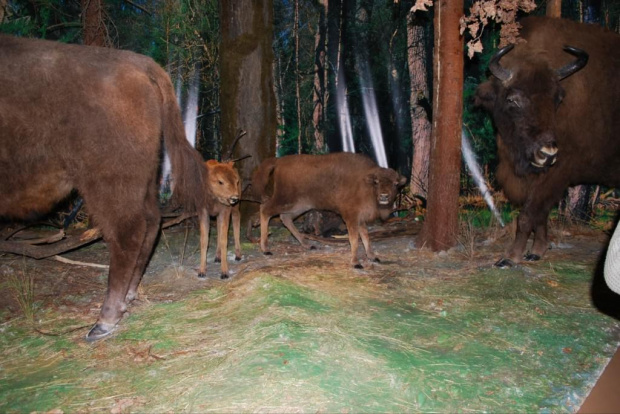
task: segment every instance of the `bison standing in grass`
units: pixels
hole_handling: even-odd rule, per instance
[[[405,183],[406,179],[394,170],[380,167],[366,156],[352,153],[334,153],[325,155],[292,155],[265,160],[252,175],[253,193],[261,200],[260,213],[260,227],[261,231],[260,246],[264,254],[270,254],[267,241],[269,219],[278,214],[284,225],[303,246],[308,247],[303,235],[298,231],[293,222],[295,218],[312,209],[333,211],[341,216],[347,227],[351,249],[351,264],[357,268],[362,268],[357,255],[359,237],[361,237],[368,260],[379,261],[372,250],[366,224],[378,218],[386,219],[393,210],[393,203],[400,189]]]
[[[617,79],[620,68],[620,36],[599,26],[543,17],[528,17],[522,21],[521,37],[526,41],[500,49],[490,62],[489,68],[493,76],[478,87],[475,101],[491,113],[496,127],[499,158],[497,178],[509,200],[521,208],[517,223],[516,238],[507,251],[506,256],[495,264],[500,267],[508,267],[522,260],[539,260],[548,248],[547,221],[551,208],[560,200],[569,186],[584,184],[620,185],[620,104],[620,84]],[[528,238],[534,232],[534,241],[530,252],[524,255]]]
[[[87,335],[87,340],[96,340],[111,333],[133,299],[154,246],[160,226],[160,212],[158,206],[158,172],[162,151],[162,138],[171,160],[175,191],[186,208],[201,211],[205,204],[204,193],[206,173],[201,157],[186,139],[181,116],[172,85],[166,72],[150,58],[130,52],[39,40],[23,39],[0,35],[0,216],[18,219],[30,219],[48,212],[76,188],[85,201],[91,219],[101,231],[111,253],[107,292],[97,322]]]

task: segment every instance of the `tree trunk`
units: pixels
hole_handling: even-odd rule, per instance
[[[275,140],[277,127],[275,94],[273,84],[272,67],[274,59],[272,46],[273,36],[273,0],[258,1],[250,0],[222,0],[220,4],[220,19],[222,38],[220,50],[220,62],[221,84],[225,86],[221,90],[221,116],[222,148],[230,148],[239,128],[248,132],[235,148],[234,157],[249,155],[252,157],[240,162],[237,166],[245,187],[250,181],[252,171],[266,158],[275,156]],[[242,216],[245,220],[249,219],[248,206],[256,207],[254,203],[242,203]]]
[[[323,0],[323,2],[319,1],[319,20],[315,38],[315,51],[313,101],[313,118],[314,140],[314,148],[317,153],[322,153],[325,149],[324,127],[325,119],[326,82],[327,78],[326,57],[326,45],[327,25],[326,18],[328,3],[329,0]]]
[[[547,0],[546,10],[546,14],[548,17],[561,18],[561,12],[562,0]]]
[[[2,24],[4,20],[5,12],[6,14],[6,9],[8,5],[8,0],[0,0],[0,24]]]
[[[433,130],[431,144],[429,179],[429,188],[427,202],[427,214],[421,235],[419,240],[434,251],[445,250],[456,245],[458,234],[458,204],[461,157],[462,102],[464,73],[463,39],[459,33],[459,20],[463,13],[463,0],[439,0],[434,3],[434,21],[435,37],[433,67],[434,76],[433,81]]]
[[[104,20],[104,0],[81,0],[82,12],[83,34],[83,44],[94,46],[106,46],[107,40],[107,31]]]
[[[276,136],[276,153],[278,153],[282,145],[282,140],[285,135],[285,129],[286,121],[284,115],[283,83],[282,79],[283,79],[280,55],[277,56],[273,64],[273,71],[275,80],[274,87],[274,95],[276,102],[276,117],[278,126]]]
[[[342,16],[344,7],[343,0],[328,0],[327,7],[327,60],[326,67],[328,68],[327,85],[327,95],[325,101],[326,108],[330,108],[326,113],[326,118],[329,125],[327,141],[329,151],[336,152],[343,150],[342,140],[338,126],[339,119],[337,94],[341,52]]]
[[[409,13],[407,20],[407,28],[408,62],[411,89],[410,100],[410,111],[412,126],[413,154],[410,188],[411,194],[426,198],[428,189],[428,179],[431,133],[431,109],[428,89],[426,60],[427,54],[424,32],[424,26],[417,22],[413,13]]]
[[[298,154],[302,154],[302,132],[301,109],[301,105],[300,82],[301,82],[299,68],[299,0],[295,0],[294,30],[295,56],[295,82],[296,98],[297,120],[297,132]]]

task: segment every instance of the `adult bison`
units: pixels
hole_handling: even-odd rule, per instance
[[[394,170],[380,167],[366,156],[352,153],[333,153],[324,155],[292,155],[264,160],[252,176],[252,186],[255,196],[261,200],[260,213],[260,225],[261,233],[260,246],[263,253],[270,254],[267,242],[269,221],[272,216],[279,215],[284,225],[303,246],[308,247],[303,235],[298,231],[293,222],[296,217],[312,209],[326,210],[338,213],[347,225],[351,250],[351,264],[357,268],[362,268],[357,255],[359,237],[361,237],[368,259],[378,262],[370,244],[366,223],[379,218],[386,219],[393,210],[393,203],[400,187],[405,184],[406,179]]]
[[[87,340],[96,340],[111,333],[133,299],[157,237],[160,223],[158,204],[158,172],[162,150],[162,136],[171,160],[176,193],[187,208],[196,209],[204,204],[203,191],[206,171],[200,156],[187,142],[179,109],[169,77],[152,59],[131,52],[12,37],[0,35],[0,216],[16,219],[29,219],[48,212],[75,188],[85,200],[90,217],[101,231],[109,247],[110,263],[107,292],[97,322],[87,335]]]
[[[620,67],[620,36],[594,25],[581,24],[565,20],[540,17],[528,17],[522,21],[521,37],[526,41],[500,49],[488,64],[493,77],[478,87],[475,101],[491,113],[496,127],[499,162],[496,176],[508,199],[521,207],[517,223],[516,238],[507,251],[506,256],[495,264],[500,267],[508,267],[522,260],[539,260],[547,250],[547,221],[550,210],[561,198],[569,186],[584,184],[620,185],[620,141],[617,136],[620,126],[620,84],[617,80]],[[531,251],[524,255],[529,236],[533,231],[534,239]]]

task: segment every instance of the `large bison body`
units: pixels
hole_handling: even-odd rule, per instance
[[[266,254],[270,254],[267,243],[269,219],[278,214],[286,227],[303,246],[307,246],[303,236],[296,228],[293,221],[296,217],[312,209],[332,211],[340,215],[347,226],[351,251],[351,263],[354,267],[361,268],[357,253],[360,236],[368,259],[378,261],[371,247],[366,223],[379,218],[386,219],[393,210],[393,204],[399,190],[405,183],[406,179],[394,170],[380,167],[365,155],[351,153],[334,153],[322,155],[292,155],[264,160],[252,176],[252,186],[254,194],[261,200],[260,212],[261,250]]]
[[[500,50],[491,60],[489,68],[493,76],[478,87],[475,101],[491,112],[497,131],[497,141],[499,160],[497,178],[509,200],[522,207],[517,222],[516,237],[505,257],[495,265],[506,267],[522,260],[539,260],[547,250],[547,221],[550,210],[562,197],[568,187],[580,184],[620,185],[620,83],[617,79],[620,68],[620,36],[594,25],[581,24],[565,20],[540,17],[528,17],[522,21],[521,37],[526,41]],[[528,239],[533,231],[534,239],[531,251],[524,256]]]
[[[0,35],[0,200],[0,216],[16,219],[28,219],[48,212],[75,188],[85,201],[90,217],[101,231],[110,251],[110,265],[107,293],[97,322],[86,337],[92,341],[109,334],[121,318],[129,302],[133,299],[156,240],[160,223],[158,204],[158,172],[162,150],[162,136],[171,159],[176,192],[187,207],[196,208],[202,204],[205,172],[201,157],[186,140],[181,116],[170,79],[163,69],[148,57],[129,52],[5,36]]]

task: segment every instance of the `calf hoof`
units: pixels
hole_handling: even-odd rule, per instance
[[[199,272],[197,276],[199,279],[203,280],[207,278],[206,272]]]
[[[235,256],[235,259],[233,260],[237,261],[237,262],[242,260],[242,257],[240,256]]]
[[[310,245],[309,248],[309,250],[315,250],[317,249],[316,246],[312,245]]]
[[[541,258],[539,255],[530,253],[529,252],[524,256],[524,260],[529,262],[536,261],[540,260]]]
[[[515,264],[512,260],[504,258],[502,258],[494,264],[494,268],[495,267],[502,269],[505,269],[512,268]]]
[[[225,273],[223,273],[220,275],[220,279],[223,280],[229,279],[229,275]]]
[[[381,260],[379,258],[375,258],[371,260],[375,263],[381,263]]]
[[[266,256],[270,256],[273,255],[272,252],[268,251],[262,253]]]
[[[221,263],[221,259],[218,257],[217,257],[214,259],[214,263]]]
[[[358,263],[359,264],[355,264],[353,267],[356,269],[363,269],[363,266],[362,265]]]
[[[91,329],[86,336],[85,339],[88,342],[94,342],[104,338],[108,336],[115,331],[116,325],[109,324],[98,322]]]

